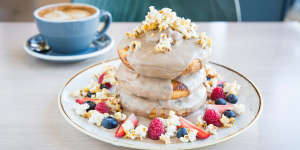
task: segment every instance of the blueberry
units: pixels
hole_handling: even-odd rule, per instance
[[[188,133],[186,128],[180,128],[177,132],[176,136],[177,138],[184,137],[184,135],[187,135]]]
[[[226,99],[229,103],[236,104],[238,100],[238,97],[235,95],[231,94],[227,96]]]
[[[89,91],[88,90],[87,97],[91,98],[93,93],[92,93]]]
[[[104,128],[111,129],[116,128],[118,126],[118,122],[115,118],[111,117],[107,117],[108,118],[104,118],[102,121],[102,125]]]
[[[87,103],[89,106],[89,107],[86,111],[88,112],[90,110],[94,110],[96,106],[96,104],[92,101],[87,101],[83,103]]]
[[[224,84],[218,84],[217,86],[219,87],[224,88]]]
[[[109,84],[101,84],[100,87],[100,89],[106,88],[107,89],[111,88],[107,85]]]
[[[210,81],[211,79],[211,78],[207,76],[207,81]]]
[[[215,104],[220,105],[226,105],[226,100],[222,98],[218,98],[215,102]]]
[[[223,112],[224,115],[229,118],[236,117],[235,111],[234,113],[232,110],[227,110]]]

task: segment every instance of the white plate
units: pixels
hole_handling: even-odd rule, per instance
[[[59,62],[71,62],[84,60],[86,59],[95,57],[103,54],[107,52],[112,49],[114,42],[114,41],[109,35],[105,34],[99,39],[97,39],[92,42],[95,43],[90,45],[95,47],[93,48],[89,48],[85,51],[76,53],[77,54],[62,54],[51,51],[47,53],[40,53],[35,51],[28,45],[28,41],[32,38],[33,38],[38,35],[36,35],[32,37],[25,41],[24,45],[24,49],[28,54],[32,56],[43,60]],[[96,48],[95,45],[96,44],[97,44]]]
[[[222,76],[223,74],[225,80],[231,82],[235,80],[242,86],[239,93],[239,103],[245,104],[246,108],[247,108],[244,114],[238,117],[237,118],[235,123],[232,128],[226,128],[218,130],[218,134],[210,136],[208,139],[202,140],[198,140],[194,142],[190,143],[182,143],[178,142],[173,144],[164,144],[160,141],[156,141],[148,139],[142,141],[127,139],[122,138],[120,139],[114,137],[114,130],[110,130],[102,128],[97,127],[94,125],[88,123],[86,119],[76,115],[72,110],[72,104],[75,103],[73,98],[70,96],[70,92],[80,88],[85,87],[96,72],[104,71],[105,66],[118,66],[121,62],[117,59],[113,59],[115,60],[111,60],[93,65],[86,68],[77,73],[68,80],[65,85],[62,89],[58,97],[58,105],[61,113],[68,122],[74,127],[84,133],[96,139],[118,146],[140,149],[187,149],[198,148],[216,144],[230,139],[246,130],[248,128],[258,119],[260,114],[262,110],[262,98],[258,90],[253,83],[244,76],[230,68],[214,63],[210,63]]]

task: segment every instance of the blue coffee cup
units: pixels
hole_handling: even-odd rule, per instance
[[[93,40],[97,39],[102,37],[109,27],[111,23],[112,19],[111,14],[107,11],[101,9],[101,10],[93,6],[85,4],[75,3],[58,3],[60,4],[55,4],[44,6],[35,10],[34,13],[34,17],[39,31],[53,51],[60,53],[74,53],[83,51],[89,47]],[[55,20],[47,19],[39,15],[44,11],[46,11],[60,7],[58,6],[65,7],[63,6],[80,7],[86,7],[93,12],[91,15],[84,18],[73,20]],[[105,17],[104,26],[100,32],[98,29],[100,19]]]

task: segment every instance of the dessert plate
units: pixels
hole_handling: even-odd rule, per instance
[[[227,81],[231,82],[235,80],[242,86],[239,92],[239,103],[245,104],[246,108],[245,113],[236,119],[236,122],[233,127],[218,130],[218,134],[210,136],[208,139],[202,140],[198,140],[194,142],[188,143],[181,143],[178,139],[178,141],[171,144],[165,144],[161,141],[156,141],[148,139],[144,139],[143,141],[127,139],[123,138],[119,139],[114,137],[115,130],[111,129],[111,130],[100,128],[94,125],[88,123],[87,120],[82,117],[78,116],[73,112],[72,107],[73,103],[75,103],[74,99],[70,95],[71,92],[77,89],[84,87],[90,80],[94,73],[101,71],[104,71],[106,66],[114,66],[118,67],[120,60],[116,59],[98,63],[94,65],[88,67],[80,71],[70,78],[65,84],[58,96],[58,103],[59,109],[64,119],[81,132],[101,141],[109,143],[118,146],[140,149],[187,149],[198,148],[216,144],[230,139],[238,135],[247,129],[254,124],[254,123],[259,117],[262,111],[262,98],[259,91],[253,83],[248,79],[244,76],[238,72],[232,69],[222,65],[216,63],[210,62],[211,66],[215,68],[224,78]]]
[[[83,60],[94,57],[98,56],[105,53],[111,49],[114,43],[113,39],[109,36],[110,35],[105,34],[100,38],[99,39],[95,39],[88,48],[84,49],[82,52],[78,52],[73,54],[64,54],[55,52],[47,45],[42,37],[38,34],[27,39],[24,44],[24,50],[30,55],[37,58],[49,61],[64,62],[70,62]]]

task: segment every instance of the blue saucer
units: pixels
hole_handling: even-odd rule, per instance
[[[76,53],[68,54],[58,53],[53,51],[46,43],[43,38],[43,37],[38,34],[30,38],[25,42],[24,47],[25,51],[30,55],[37,58],[50,61],[64,62],[79,61],[98,56],[108,51],[112,48],[114,42],[112,38],[109,35],[105,34],[100,38],[99,39],[95,39],[88,48],[82,51]],[[48,48],[47,49],[47,50],[42,51],[38,51],[40,46]]]

